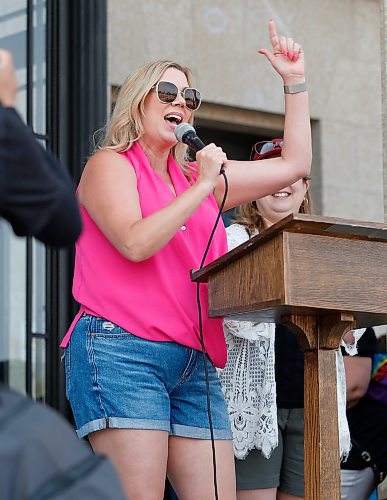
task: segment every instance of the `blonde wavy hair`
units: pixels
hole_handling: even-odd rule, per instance
[[[144,133],[143,123],[142,119],[144,115],[144,101],[149,93],[159,80],[163,73],[169,68],[174,68],[182,72],[186,76],[189,86],[193,87],[193,77],[190,69],[172,61],[164,60],[153,61],[140,67],[124,81],[119,91],[113,113],[105,128],[103,137],[96,148],[111,150],[118,152],[123,152],[131,148],[135,142],[139,140]],[[183,144],[179,143],[171,149],[171,153],[184,172],[186,171],[185,162],[188,161],[187,154],[187,146]],[[193,123],[193,113],[188,123]]]
[[[264,222],[262,217],[259,211],[256,201],[254,201],[247,204],[239,206],[235,211],[235,214],[233,218],[233,222],[243,225],[246,229],[250,235],[251,235],[257,232],[260,232],[265,229]],[[299,210],[298,213],[310,214],[314,213],[312,201],[311,197],[308,190],[305,195]],[[304,178],[303,181],[306,182],[310,178]]]

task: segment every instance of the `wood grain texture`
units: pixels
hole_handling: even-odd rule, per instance
[[[353,314],[337,312],[331,315],[321,316],[310,316],[290,315],[282,318],[282,323],[295,333],[304,352],[304,421],[304,466],[305,500],[337,500],[341,499],[340,486],[339,441],[338,434],[337,399],[336,353],[343,335],[347,330],[355,326]]]
[[[263,242],[258,251],[246,253],[239,259],[230,263],[228,267],[221,269],[209,277],[209,285],[216,279],[216,287],[210,287],[209,300],[209,306],[211,310],[224,309],[235,309],[240,310],[247,307],[254,309],[266,304],[279,305],[284,302],[284,265],[282,234],[274,238]]]
[[[305,352],[305,369],[304,410],[305,419],[304,436],[305,500],[341,500],[340,483],[340,471],[337,405],[335,350],[312,350]]]
[[[387,323],[387,230],[387,225],[297,214],[289,217],[241,245],[205,268],[192,274],[193,281],[209,281],[209,316],[230,316],[241,320],[282,322],[295,332],[305,353],[305,500],[341,500],[337,407],[336,354],[342,336],[349,328]]]
[[[385,313],[387,309],[387,267],[381,263],[387,262],[387,244],[385,243],[307,234],[284,233],[284,253],[286,257],[285,268],[285,304],[295,306],[306,306],[321,309],[332,309],[373,313]]]
[[[303,214],[292,214],[240,245],[226,254],[203,268],[199,270],[192,270],[190,278],[194,281],[199,281],[203,282],[207,281],[209,274],[217,271],[227,266],[232,262],[239,259],[244,254],[253,251],[265,241],[285,231],[297,233],[322,235],[346,239],[352,239],[367,241],[377,241],[387,243],[387,224],[380,223],[359,221],[347,219],[339,219],[331,217],[314,216]]]
[[[216,280],[217,286],[210,286],[209,301],[209,313],[211,317],[238,316],[243,320],[279,322],[281,316],[288,314],[311,315],[331,314],[335,311],[347,311],[354,314],[359,328],[387,323],[387,267],[381,264],[387,261],[387,241],[380,238],[372,240],[367,232],[371,235],[384,230],[385,225],[377,224],[373,227],[358,227],[340,222],[336,224],[306,219],[278,223],[275,231],[270,229],[253,238],[206,268],[206,278],[212,283]],[[338,227],[342,231],[344,227],[352,232],[347,236],[331,231]],[[361,233],[354,235],[355,230]]]
[[[328,315],[318,316],[294,315],[285,315],[281,317],[281,324],[283,324],[295,334],[299,342],[301,350],[322,349],[339,349],[342,337],[347,331],[356,327],[356,323],[352,314],[339,312],[336,312]]]

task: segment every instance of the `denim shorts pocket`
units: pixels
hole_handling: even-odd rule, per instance
[[[121,338],[132,336],[132,334],[121,327],[110,321],[104,318],[96,317],[91,317],[90,323],[88,328],[88,332],[92,337],[115,338]]]

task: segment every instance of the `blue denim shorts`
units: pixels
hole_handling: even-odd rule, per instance
[[[210,439],[205,377],[203,356],[201,352],[174,342],[151,341],[136,336],[105,319],[84,314],[75,325],[69,344],[65,350],[66,378],[66,394],[72,408],[79,437],[83,437],[92,432],[107,428],[147,429],[165,431],[173,435],[192,438]],[[208,364],[212,424],[215,439],[232,439],[227,409],[216,370],[208,358]]]

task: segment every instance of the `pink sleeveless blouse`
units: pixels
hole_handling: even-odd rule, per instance
[[[154,341],[174,341],[197,350],[201,349],[196,298],[196,284],[190,281],[190,271],[199,267],[218,212],[218,206],[212,193],[203,202],[169,242],[153,256],[139,263],[135,263],[123,257],[107,239],[90,217],[85,208],[81,206],[83,232],[76,245],[76,253],[73,286],[73,296],[82,305],[60,346],[66,348],[75,324],[83,312],[105,318],[137,336]],[[123,154],[133,167],[137,177],[137,186],[142,214],[144,218],[172,202],[175,196],[164,181],[151,167],[140,145],[136,142],[132,148]],[[226,349],[222,326],[222,319],[208,319],[208,307],[207,284],[200,284],[205,348],[216,367],[224,367],[226,360]],[[223,255],[228,250],[224,225],[220,219],[205,264]],[[168,168],[177,196],[191,186],[176,161],[169,155]]]

